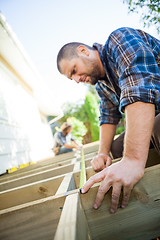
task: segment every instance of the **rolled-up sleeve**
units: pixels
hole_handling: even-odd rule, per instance
[[[124,111],[125,106],[133,103],[139,101],[155,104],[157,109],[160,101],[160,69],[156,62],[156,58],[160,53],[153,53],[153,50],[148,42],[146,42],[144,37],[142,38],[138,37],[132,33],[128,34],[119,34],[117,38],[118,40],[113,55],[117,67],[117,71],[119,75],[119,86],[121,90],[120,101],[120,111]],[[113,37],[116,39],[116,36]]]
[[[122,117],[120,112],[119,111],[119,104],[118,100],[115,95],[114,95],[112,91],[111,93],[104,81],[98,81],[98,83],[96,85],[96,89],[99,96],[99,108],[100,114],[99,121],[100,125],[108,123],[111,124],[118,124],[118,123],[121,118]]]

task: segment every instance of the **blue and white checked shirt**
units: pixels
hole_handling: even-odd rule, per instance
[[[74,139],[71,134],[72,133],[70,133],[65,136],[61,130],[60,132],[56,132],[54,135],[53,142],[53,149],[56,147],[62,147],[64,144],[69,143],[70,145],[70,141],[74,141]]]
[[[125,106],[138,101],[155,104],[156,110],[160,110],[160,41],[148,34],[142,31],[129,28],[120,28],[111,33],[104,46],[96,43],[93,45],[99,52],[100,57],[106,73],[106,80],[99,80],[96,84],[96,89],[100,98],[100,125],[106,123],[117,124],[121,118],[121,114],[124,110]]]

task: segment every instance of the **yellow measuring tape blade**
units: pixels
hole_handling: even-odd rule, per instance
[[[81,159],[81,166],[80,181],[80,188],[82,188],[86,181],[86,172],[85,165],[84,154],[84,150],[82,147],[81,154],[82,154]]]

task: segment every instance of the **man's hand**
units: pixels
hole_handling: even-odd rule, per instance
[[[126,131],[124,141],[124,147],[123,156],[122,160],[118,162],[106,167],[100,172],[90,178],[86,183],[81,190],[81,193],[85,193],[91,188],[94,183],[102,181],[97,194],[95,201],[94,208],[97,209],[101,204],[103,200],[105,195],[112,186],[111,213],[114,213],[117,209],[121,192],[123,189],[123,194],[121,206],[123,209],[127,206],[131,192],[134,186],[143,176],[148,154],[149,145],[154,121],[155,106],[150,103],[136,102],[131,104],[130,104],[125,107],[126,127]],[[114,125],[103,124],[101,127],[101,139],[100,152],[104,152],[108,153],[110,149],[111,142],[114,131]],[[107,130],[111,130],[109,135]],[[101,164],[104,163],[101,159]]]
[[[118,205],[121,192],[122,188],[123,190],[123,196],[122,200],[121,207],[124,208],[127,206],[131,192],[131,191],[136,183],[142,178],[144,173],[144,168],[140,165],[138,160],[130,159],[123,157],[122,160],[107,167],[100,172],[91,177],[90,178],[85,184],[80,192],[85,193],[94,185],[92,184],[102,181],[100,186],[95,200],[94,207],[95,209],[99,208],[103,200],[105,195],[109,190],[112,186],[112,195],[111,206],[110,210],[112,214],[113,213],[116,212]]]
[[[109,155],[104,153],[99,153],[101,154],[96,155],[91,162],[91,164],[93,168],[95,171],[99,171],[103,169],[107,166],[111,165],[111,159]]]

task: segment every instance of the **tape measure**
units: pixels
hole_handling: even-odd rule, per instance
[[[84,150],[82,147],[81,154],[81,166],[80,181],[80,188],[82,188],[86,181],[86,172],[85,165],[84,154]]]

